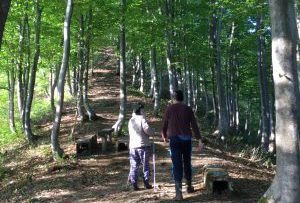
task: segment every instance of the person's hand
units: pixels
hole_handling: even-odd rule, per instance
[[[203,150],[204,146],[204,145],[201,139],[199,139],[197,148],[196,149],[197,152],[201,152]]]
[[[167,138],[163,138],[164,143],[168,143],[168,139]]]

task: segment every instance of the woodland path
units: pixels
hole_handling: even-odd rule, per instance
[[[75,117],[74,105],[67,105],[63,118],[61,132],[61,144],[66,153],[70,156],[70,160],[54,163],[49,157],[49,139],[51,123],[46,120],[40,123],[39,130],[44,137],[41,146],[33,149],[24,148],[17,150],[10,150],[8,154],[10,158],[5,164],[8,175],[0,183],[0,202],[6,201],[11,202],[108,202],[171,202],[175,194],[171,173],[170,160],[168,154],[168,147],[164,145],[159,137],[155,138],[156,150],[156,179],[159,186],[156,191],[148,190],[132,191],[127,184],[127,179],[129,168],[128,151],[96,155],[78,159],[72,157],[75,153],[75,145],[70,135],[71,129],[74,125]],[[255,202],[266,190],[274,174],[269,170],[229,152],[224,149],[217,149],[208,143],[202,153],[193,153],[192,161],[193,167],[193,180],[196,192],[192,194],[183,193],[185,202]],[[97,115],[103,118],[93,122],[86,122],[82,124],[75,123],[75,137],[80,137],[89,134],[95,134],[99,129],[112,126],[117,119],[119,108],[119,80],[114,71],[114,55],[107,49],[102,55],[103,60],[96,66],[95,73],[92,79],[89,97]],[[228,170],[232,180],[235,192],[229,196],[207,194],[203,188],[203,180],[202,167],[206,164],[221,164]],[[160,130],[160,119],[154,117],[150,108],[150,100],[129,94],[127,109],[128,114],[127,119],[130,115],[132,102],[141,100],[148,104],[146,110],[149,123]],[[58,169],[57,165],[63,166]]]

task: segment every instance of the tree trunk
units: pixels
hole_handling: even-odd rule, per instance
[[[83,15],[81,15],[80,26],[80,31],[79,48],[78,53],[79,57],[79,61],[78,78],[77,85],[78,89],[77,96],[77,110],[78,114],[77,114],[81,122],[84,120],[84,116],[85,116],[84,112],[83,95],[83,77],[85,65],[84,62],[84,19]]]
[[[19,49],[17,67],[17,96],[19,115],[21,120],[23,120],[23,115],[24,107],[23,103],[24,99],[24,95],[23,72],[23,56],[24,44],[25,26],[25,21],[21,20],[19,27],[20,31],[19,45]]]
[[[299,202],[300,196],[300,139],[299,141],[300,127],[300,105],[299,84],[297,70],[296,52],[297,40],[297,28],[295,18],[295,1],[275,0],[271,0],[270,2],[272,30],[272,53],[273,75],[275,90],[276,127],[276,161],[277,165],[276,170],[276,175],[269,189],[261,199],[260,202],[274,202],[295,203]]]
[[[41,20],[42,10],[39,6],[38,1],[37,3],[37,16],[35,28],[35,41],[34,58],[33,65],[31,71],[29,83],[28,90],[26,105],[24,108],[25,110],[25,126],[24,130],[28,140],[28,142],[32,144],[35,138],[33,132],[32,134],[31,125],[31,117],[30,119],[32,104],[33,98],[35,85],[36,75],[39,57],[40,51],[40,32]]]
[[[218,107],[219,111],[218,122],[218,130],[221,136],[222,135],[227,135],[229,131],[229,125],[228,114],[226,106],[226,98],[224,92],[224,86],[222,77],[221,62],[220,38],[221,27],[221,23],[220,16],[218,20],[216,15],[215,17],[217,22],[216,23],[217,28],[213,30],[215,31],[213,35],[214,36],[213,40],[214,54],[214,65],[216,72],[217,93],[218,99]],[[222,13],[222,9],[220,12]]]
[[[0,14],[0,51],[1,49],[3,34],[4,30],[7,17],[11,4],[11,0],[3,0],[1,1]]]
[[[275,89],[271,88],[270,101],[270,125],[271,131],[269,143],[269,153],[274,154],[276,153],[276,139],[275,128],[276,124],[275,115],[275,105],[274,103],[275,99],[274,90]],[[274,87],[274,84],[273,77],[271,77],[271,87]]]
[[[55,93],[55,89],[57,86],[59,76],[59,72],[60,64],[57,66],[58,65],[53,65],[55,66],[55,70],[53,70],[53,66],[50,67],[50,102],[52,111],[55,112],[56,108],[55,110],[55,100],[54,102],[55,98],[54,93]]]
[[[140,92],[145,93],[145,60],[143,54],[140,58]]]
[[[77,82],[78,84],[77,69],[75,65],[72,69],[72,84],[73,94],[76,95],[78,94],[78,89]]]
[[[69,59],[70,51],[70,26],[72,14],[72,6],[73,2],[72,0],[68,0],[66,9],[64,25],[64,46],[63,55],[59,77],[57,89],[58,91],[58,99],[56,109],[56,113],[51,134],[51,144],[52,154],[55,159],[56,155],[62,157],[64,151],[60,148],[58,136],[59,136],[60,126],[64,101],[64,88],[66,72],[68,68]]]
[[[122,11],[120,27],[120,109],[119,116],[117,121],[112,127],[117,135],[119,134],[122,128],[125,121],[126,113],[127,94],[126,93],[126,57],[125,59],[126,53],[125,30],[125,18],[126,4],[126,0],[121,0],[121,7]]]
[[[24,75],[24,97],[22,103],[23,101],[23,107],[25,107],[27,102],[27,98],[28,92],[30,71],[31,63],[31,48],[30,29],[28,19],[28,15],[26,12],[25,17],[25,22],[26,38],[27,59],[26,68],[25,66]],[[22,114],[22,119],[23,129],[25,129],[25,112],[23,109]]]
[[[268,90],[268,85],[266,68],[265,59],[265,39],[263,35],[264,34],[259,34],[257,41],[258,48],[257,51],[257,57],[258,61],[257,65],[258,71],[259,86],[260,90],[261,108],[262,125],[262,129],[261,144],[263,148],[267,151],[268,151],[270,132],[270,114]],[[257,31],[261,33],[261,29],[263,29],[263,15],[261,11],[257,20]]]
[[[135,60],[138,58],[134,56],[133,58],[132,73],[132,86],[135,87],[136,87],[137,82],[138,66],[138,60]]]
[[[213,102],[214,122],[213,122],[215,126],[219,121],[217,120],[219,120],[218,115],[219,117],[219,110],[217,96],[216,86],[215,82],[216,78],[216,71],[215,62],[216,54],[215,56],[216,50],[216,36],[215,36],[217,32],[217,20],[216,9],[213,9],[212,14],[210,26],[210,45],[212,53],[211,53],[213,60],[212,64],[211,65],[211,71],[212,79],[211,77],[212,84]],[[211,0],[211,3],[212,7],[215,3],[215,0]]]
[[[90,121],[96,120],[97,117],[93,109],[90,107],[88,97],[88,83],[89,75],[90,57],[90,45],[92,41],[91,42],[92,28],[92,8],[90,4],[89,15],[87,32],[86,47],[86,56],[85,58],[86,62],[84,72],[85,77],[84,78],[84,89],[83,100],[85,109],[88,115]]]
[[[15,120],[14,105],[14,101],[15,83],[15,77],[14,66],[14,62],[12,62],[12,68],[11,72],[7,71],[8,82],[9,100],[9,124],[11,133],[15,133],[16,131]]]
[[[154,114],[157,115],[158,115],[159,110],[160,106],[160,100],[158,87],[157,70],[156,53],[156,48],[157,47],[153,46],[151,48],[151,68],[153,76],[153,85],[154,103]]]
[[[167,43],[167,65],[169,81],[169,87],[170,97],[171,99],[176,89],[176,73],[174,65],[173,56],[174,43],[173,40],[173,22],[174,20],[173,5],[174,7],[173,2],[172,0],[166,0],[165,4],[166,6],[166,14],[168,22],[168,26],[166,31]]]

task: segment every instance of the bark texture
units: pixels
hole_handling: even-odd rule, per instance
[[[58,92],[58,99],[56,107],[56,112],[52,130],[51,135],[51,144],[52,154],[55,159],[56,155],[60,156],[60,158],[63,154],[63,150],[60,148],[58,136],[59,136],[60,126],[64,101],[64,88],[66,72],[68,68],[69,59],[70,51],[70,28],[72,13],[72,6],[73,2],[72,0],[68,0],[66,9],[64,25],[64,46],[62,62],[60,71],[59,76],[58,84],[57,88]]]
[[[270,1],[272,29],[272,53],[273,75],[275,90],[276,127],[276,156],[277,160],[276,175],[269,189],[260,201],[261,202],[271,202],[294,203],[299,202],[300,196],[300,152],[299,129],[300,125],[299,106],[300,101],[298,76],[297,71],[296,53],[297,39],[297,30],[295,14],[295,1],[275,0]]]

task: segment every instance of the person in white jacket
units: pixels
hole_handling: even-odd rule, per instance
[[[151,189],[153,185],[149,184],[150,178],[150,166],[149,162],[151,150],[150,151],[151,145],[149,137],[154,135],[154,131],[150,128],[146,120],[144,112],[144,105],[141,103],[139,103],[134,106],[133,114],[128,124],[129,138],[129,153],[130,165],[129,180],[134,190],[138,190],[138,183],[137,185],[139,167],[142,162],[143,168],[143,175],[144,187],[147,189]]]

